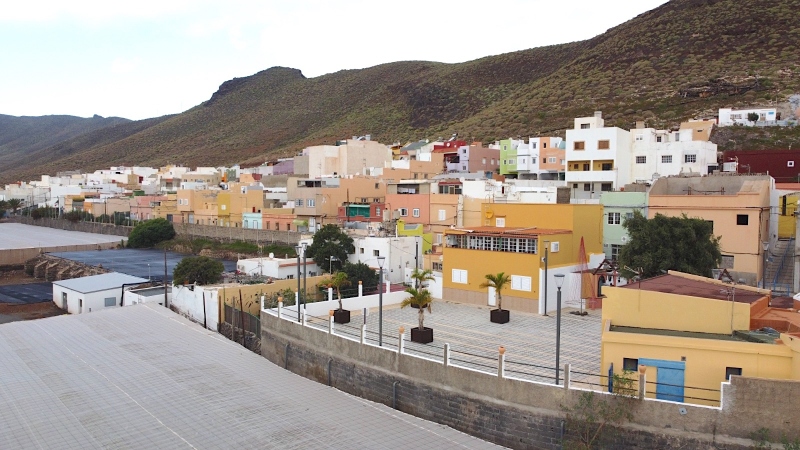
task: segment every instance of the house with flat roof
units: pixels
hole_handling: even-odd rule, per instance
[[[721,384],[735,376],[800,380],[800,315],[797,311],[800,302],[782,301],[771,298],[771,291],[673,271],[666,274],[619,287],[604,286],[601,345],[601,373],[645,372],[647,381],[654,386],[647,388],[648,396],[659,399],[719,406]]]
[[[124,290],[149,282],[149,280],[117,272],[111,272],[103,274],[57,281],[53,282],[53,302],[59,307],[72,314],[80,314],[121,306]]]

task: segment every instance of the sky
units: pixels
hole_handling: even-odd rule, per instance
[[[250,75],[273,66],[293,67],[310,78],[346,69],[358,69],[401,60],[422,60],[455,63],[524,49],[588,39],[660,5],[666,0],[570,0],[554,2],[550,0],[407,0],[399,3],[374,0],[293,0],[273,1],[139,0],[133,3],[101,0],[29,0],[8,2],[0,10],[0,115],[33,116],[60,114],[88,117],[95,115],[124,117],[135,120],[182,112],[208,99],[225,80]]]

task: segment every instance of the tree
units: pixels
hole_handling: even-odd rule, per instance
[[[752,112],[747,114],[747,119],[752,122],[756,122],[758,121],[760,117],[758,113]]]
[[[498,309],[502,311],[502,291],[510,282],[510,276],[501,272],[497,274],[486,274],[485,277],[486,281],[482,283],[479,287],[482,288],[486,288],[490,287],[494,288],[498,297]]]
[[[314,234],[312,244],[307,248],[306,253],[308,257],[313,259],[319,268],[323,270],[327,269],[334,272],[340,270],[347,259],[347,256],[355,252],[355,248],[353,244],[353,239],[345,233],[335,224],[326,224]]]
[[[128,246],[132,248],[149,248],[154,246],[158,243],[164,241],[169,240],[174,238],[176,234],[172,224],[164,218],[158,218],[138,223],[131,232],[128,241]]]
[[[431,269],[420,270],[419,268],[415,268],[411,275],[411,277],[414,282],[414,287],[418,289],[424,286],[425,281],[431,281],[435,280],[433,273]]]
[[[0,200],[0,218],[2,218],[5,214],[6,210],[8,209],[8,205],[7,201],[3,200]]]
[[[404,308],[408,306],[414,306],[418,307],[418,326],[419,330],[424,330],[424,313],[427,308],[428,313],[431,313],[431,304],[433,300],[430,292],[426,289],[419,290],[413,287],[409,287],[404,290],[410,295],[400,303],[401,308]]]
[[[668,217],[657,213],[653,219],[648,219],[636,210],[633,217],[622,223],[629,235],[629,242],[620,249],[619,260],[623,276],[630,278],[636,274],[629,269],[637,270],[641,268],[641,276],[645,278],[659,275],[669,270],[673,270],[707,277],[711,275],[711,269],[718,267],[721,257],[719,237],[714,236],[711,222],[698,218],[689,218],[685,215],[678,217]]]
[[[173,272],[173,284],[187,283],[205,285],[215,283],[219,281],[224,270],[224,266],[221,262],[205,256],[191,256],[183,259],[178,263]]]
[[[366,264],[362,262],[354,263],[346,262],[341,270],[347,274],[349,280],[353,283],[361,281],[363,286],[371,289],[373,286],[377,286],[379,282],[379,277],[378,273]]]
[[[341,291],[341,288],[347,286],[352,285],[349,279],[347,273],[341,271],[336,273],[329,278],[322,280],[319,284],[327,287],[335,289],[337,296],[340,311],[343,310]]]
[[[12,198],[7,201],[8,208],[10,208],[11,209],[13,214],[16,214],[19,208],[23,207],[24,201],[16,198]]]

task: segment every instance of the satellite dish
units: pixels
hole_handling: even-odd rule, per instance
[[[485,215],[487,219],[491,219],[494,215],[493,211],[487,211],[485,214]]]
[[[621,242],[625,243],[626,242],[627,242],[628,237],[626,236],[622,236],[621,238]]]
[[[662,176],[657,172],[655,172],[652,176],[652,180],[656,180]]]

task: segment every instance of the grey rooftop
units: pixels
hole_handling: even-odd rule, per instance
[[[454,430],[357,398],[293,374],[215,333],[207,330],[154,303],[83,314],[0,325],[0,448],[19,449],[38,448],[81,449],[104,448],[278,448],[282,449],[429,448],[499,448]]]
[[[148,279],[133,276],[116,272],[111,272],[102,274],[78,278],[56,281],[52,284],[85,294],[88,293],[120,288],[125,284],[142,283],[147,283]]]

